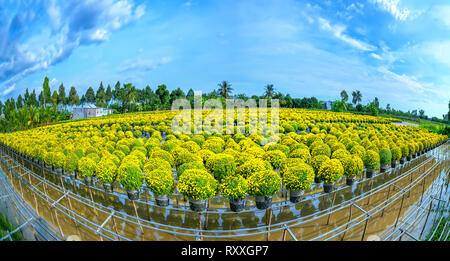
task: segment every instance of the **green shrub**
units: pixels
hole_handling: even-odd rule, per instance
[[[350,156],[350,154],[347,150],[343,149],[339,149],[335,151],[332,154],[331,159],[340,159]]]
[[[283,181],[287,190],[293,191],[304,190],[308,189],[312,186],[314,179],[314,171],[312,167],[304,163],[299,163],[301,164],[296,164],[289,167],[285,173],[284,171],[283,177]]]
[[[143,170],[145,175],[149,174],[151,172],[156,169],[162,169],[171,172],[172,168],[170,164],[166,161],[156,158],[149,158],[147,162],[144,165]]]
[[[380,160],[379,153],[375,151],[371,150],[367,150],[364,159],[363,158],[364,166],[368,169],[378,169],[380,162]]]
[[[65,156],[63,152],[57,152],[53,154],[53,165],[57,168],[63,168],[64,166]]]
[[[197,161],[193,161],[193,162],[184,163],[184,164],[178,167],[177,172],[177,176],[180,177],[183,173],[185,171],[189,169],[194,169],[205,170],[206,172],[206,169],[202,162]]]
[[[186,142],[182,144],[181,143],[181,147],[187,149],[189,152],[194,153],[198,152],[201,148],[200,147],[196,142],[192,141],[188,141]]]
[[[287,158],[285,154],[282,151],[278,150],[274,150],[272,151],[268,151],[263,154],[263,159],[271,163],[272,165],[275,169],[279,169],[281,165]]]
[[[265,170],[253,173],[248,179],[249,194],[255,196],[271,196],[276,194],[280,190],[281,184],[281,178],[278,173],[272,170]]]
[[[405,157],[411,154],[409,152],[409,147],[405,144],[402,144],[400,148],[401,148],[402,156],[403,157]]]
[[[217,182],[207,171],[196,169],[190,169],[185,171],[180,178],[178,184],[178,189],[180,193],[189,198],[196,200],[205,200],[210,198],[214,196],[216,192],[217,188]]]
[[[89,177],[94,176],[94,174],[96,163],[95,161],[88,157],[82,157],[78,162],[78,169],[82,177]]]
[[[330,147],[326,144],[321,144],[316,146],[315,145],[312,149],[311,154],[312,157],[319,155],[324,155],[328,157],[332,156],[331,155],[331,151]]]
[[[292,151],[289,156],[291,158],[297,158],[302,159],[305,163],[309,163],[311,159],[311,157],[310,153],[308,149],[297,149],[293,151]]]
[[[311,161],[311,165],[314,170],[315,174],[317,175],[319,171],[322,164],[328,160],[330,160],[330,158],[325,155],[318,155],[314,157],[313,157]]]
[[[364,158],[366,151],[366,149],[362,146],[360,145],[356,145],[354,146],[350,149],[350,153],[354,155],[356,155],[360,157],[362,159]]]
[[[402,153],[400,148],[396,146],[392,148],[391,151],[392,156],[392,160],[396,161],[400,159],[402,157]]]
[[[174,166],[174,159],[172,155],[168,152],[164,150],[160,149],[156,149],[158,150],[150,151],[149,152],[149,158],[156,158],[161,159],[167,162],[172,166]]]
[[[65,156],[64,161],[64,168],[66,171],[73,172],[77,171],[78,166],[78,162],[79,158],[78,157],[75,153],[71,152],[70,152]]]
[[[363,162],[359,156],[355,155],[351,155],[340,159],[341,162],[344,169],[344,175],[347,177],[353,177],[359,174],[363,171],[364,166]]]
[[[108,159],[103,159],[96,165],[95,172],[97,177],[100,181],[104,183],[108,183],[112,184],[116,180],[117,174],[117,165],[112,161]]]
[[[386,148],[382,148],[379,153],[380,159],[380,164],[383,166],[391,163],[392,155],[390,150]]]
[[[150,191],[157,195],[167,195],[172,194],[175,188],[175,184],[173,176],[171,171],[163,168],[159,168],[152,171],[145,175],[145,180],[146,184]]]
[[[220,185],[220,190],[221,194],[231,200],[242,200],[247,196],[248,192],[248,184],[247,180],[243,177],[238,175],[239,176],[227,176]]]
[[[343,175],[344,173],[344,169],[341,163],[338,159],[332,159],[325,161],[320,168],[318,174],[318,178],[322,181],[328,184],[332,184],[339,180]]]
[[[222,181],[225,177],[229,176],[233,176],[236,172],[236,165],[234,159],[231,155],[225,154],[218,154],[214,162],[213,172],[216,179],[220,181]]]
[[[256,172],[265,170],[269,169],[273,169],[270,163],[261,159],[254,158],[247,161],[240,166],[238,167],[236,172],[237,174],[242,176],[245,178],[247,178],[252,174]]]
[[[125,162],[127,163],[122,163],[118,170],[118,174],[117,178],[120,184],[127,190],[136,190],[140,189],[143,183],[144,176],[142,171],[138,165],[131,162]]]
[[[142,132],[139,130],[135,130],[133,134],[134,137],[136,138],[140,138],[142,136]]]

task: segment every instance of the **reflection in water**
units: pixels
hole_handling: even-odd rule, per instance
[[[143,220],[151,220],[152,222],[185,228],[205,228],[209,230],[232,230],[246,228],[254,228],[268,224],[270,210],[258,210],[249,206],[242,213],[234,213],[229,210],[228,199],[220,197],[212,199],[209,203],[214,212],[200,214],[189,210],[184,204],[183,197],[179,195],[171,197],[171,206],[164,208],[154,205],[152,194],[144,190],[139,200],[134,202],[129,200],[117,183],[114,193],[106,193],[101,186],[97,188],[86,187],[83,182],[75,182],[66,176],[59,176],[50,171],[41,169],[25,161],[27,167],[34,170],[38,175],[83,197],[101,203],[104,207],[113,209],[133,217],[137,216]],[[274,197],[271,224],[274,225],[301,217],[306,217],[303,225],[293,230],[298,237],[305,239],[312,238],[346,222],[349,216],[347,208],[315,220],[313,214],[327,209],[332,205],[340,204],[392,180],[423,161],[425,156],[408,164],[375,176],[371,179],[361,178],[351,186],[343,185],[333,192],[328,194],[322,192],[321,184],[317,184],[305,194],[305,198],[297,204],[290,203],[282,193]],[[104,226],[112,231],[116,230],[122,235],[135,240],[156,240],[193,239],[186,236],[176,236],[146,228],[141,229],[140,224],[133,224],[115,218],[116,225],[111,221]],[[39,207],[40,214],[57,226],[60,222],[63,234],[78,234],[85,240],[99,240],[99,235],[85,227],[78,225],[65,215],[57,214],[42,200],[37,200]],[[101,225],[108,217],[110,210],[104,213],[73,200],[71,208],[75,212],[87,219]],[[374,218],[372,226],[380,227],[389,225],[398,211],[390,211],[386,210],[384,219],[381,221]],[[387,188],[370,197],[370,207],[386,199]],[[48,195],[55,200],[62,197],[63,193],[54,190],[49,186],[40,185],[36,187],[41,190],[45,188]],[[24,198],[34,205],[33,193],[24,188]],[[415,194],[411,193],[411,197],[405,200],[405,208],[415,202]],[[412,182],[408,178],[397,184],[402,187]],[[358,232],[348,234],[348,238],[358,238]],[[274,233],[271,239],[280,239],[281,233]],[[16,180],[12,182],[19,191],[20,183]],[[35,186],[39,181],[33,178],[29,182]],[[69,208],[67,201],[63,200],[59,203]],[[354,218],[361,214],[354,209]],[[21,175],[25,174],[21,169],[15,168]],[[412,180],[421,176],[417,174],[413,176]],[[258,238],[264,238],[256,235],[253,239]],[[254,199],[250,198],[248,202],[251,203]],[[369,202],[363,201],[360,206]],[[399,202],[395,204],[398,208]],[[433,179],[429,179],[430,184]]]

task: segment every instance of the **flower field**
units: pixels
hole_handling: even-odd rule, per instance
[[[376,171],[402,159],[413,156],[447,140],[448,136],[435,134],[421,128],[391,124],[393,119],[323,111],[312,111],[297,109],[280,109],[279,114],[279,141],[261,145],[262,134],[175,134],[171,128],[172,120],[178,112],[170,111],[131,114],[69,122],[23,131],[0,135],[0,143],[55,169],[63,169],[68,173],[78,173],[79,178],[95,177],[104,184],[119,183],[127,192],[138,191],[144,185],[158,197],[169,195],[177,191],[194,202],[210,199],[219,193],[233,201],[241,201],[249,195],[269,198],[278,192],[283,184],[292,193],[310,188],[315,180],[331,185],[343,178],[350,179],[366,170]],[[250,124],[247,117],[245,128]]]

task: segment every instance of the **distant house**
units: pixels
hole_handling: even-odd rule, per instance
[[[323,103],[324,107],[323,109],[327,110],[331,110],[333,106],[333,102],[331,101],[327,101]]]
[[[72,119],[92,118],[97,117],[105,116],[113,113],[113,110],[111,109],[97,107],[93,105],[87,105],[89,106],[78,108],[73,108],[72,115]]]

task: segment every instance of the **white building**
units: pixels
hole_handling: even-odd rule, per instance
[[[113,113],[113,109],[101,108],[97,107],[93,105],[87,105],[89,106],[78,108],[73,108],[72,115],[72,119],[76,119],[89,118],[105,116]]]

